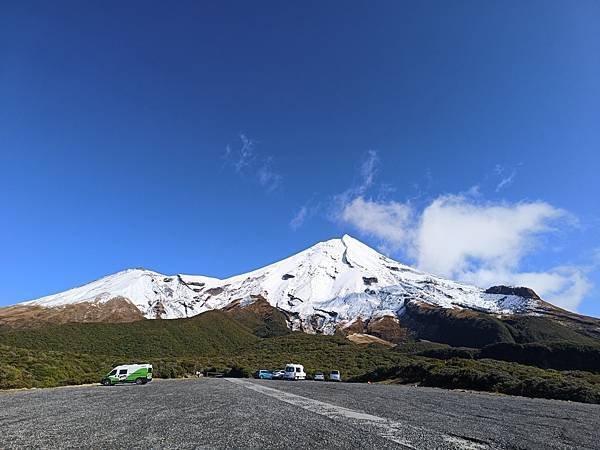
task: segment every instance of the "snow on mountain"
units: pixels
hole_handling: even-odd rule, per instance
[[[216,283],[221,281],[213,278],[197,276],[193,284],[184,283],[180,276],[166,276],[153,271],[142,269],[129,269],[108,276],[82,286],[60,293],[43,297],[39,299],[22,303],[22,305],[34,305],[46,307],[58,307],[83,302],[92,302],[103,303],[117,297],[122,297],[127,299],[132,303],[148,318],[179,318],[197,314],[201,311],[186,313],[187,305],[193,302],[197,296],[197,289],[205,284]]]
[[[251,272],[225,279],[191,275],[166,276],[156,272],[140,269],[125,270],[77,288],[24,303],[46,307],[61,306],[81,302],[104,302],[116,297],[128,298],[147,318],[173,318],[188,317],[213,309],[220,309],[237,300],[242,304],[253,301],[253,296],[262,295],[270,304],[287,312],[292,328],[333,333],[337,326],[347,324],[358,318],[367,319],[386,315],[395,316],[402,313],[406,301],[418,301],[447,308],[469,308],[491,313],[504,314],[532,311],[538,300],[512,295],[488,294],[479,288],[443,279],[417,270],[386,257],[347,234],[340,239],[333,239],[319,243],[291,257]]]

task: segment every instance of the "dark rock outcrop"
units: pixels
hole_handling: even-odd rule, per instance
[[[501,285],[488,288],[485,293],[489,294],[508,295],[513,295],[537,300],[541,299],[534,290],[526,287],[514,287]]]
[[[224,290],[222,287],[214,287],[216,288],[212,288],[205,291],[205,293],[212,296],[221,294]]]

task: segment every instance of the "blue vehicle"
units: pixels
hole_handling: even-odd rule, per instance
[[[267,370],[258,370],[255,374],[255,378],[260,379],[271,379],[273,378],[273,374],[271,371]]]

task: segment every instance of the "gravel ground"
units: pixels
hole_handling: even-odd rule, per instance
[[[274,447],[307,448],[494,448],[600,448],[600,406],[575,403],[401,386],[331,383],[211,379],[193,380],[156,380],[145,386],[126,385],[109,387],[89,386],[6,392],[0,393],[0,448],[33,447],[83,447],[104,448],[113,447],[190,448],[257,448]]]

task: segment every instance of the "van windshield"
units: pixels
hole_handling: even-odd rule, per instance
[[[112,370],[109,374],[109,376],[114,376],[116,373],[116,369]]]
[[[293,372],[295,371],[294,367],[286,367],[285,371],[288,372]]]

